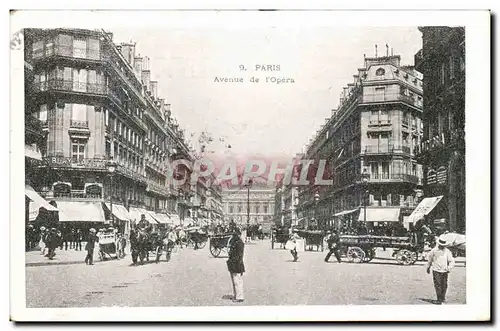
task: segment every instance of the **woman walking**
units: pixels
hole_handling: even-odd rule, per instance
[[[290,236],[289,242],[287,244],[288,247],[286,248],[289,248],[292,255],[294,259],[293,258],[293,262],[295,262],[298,260],[297,245],[297,240],[300,239],[299,235],[296,233],[299,232],[295,228]]]

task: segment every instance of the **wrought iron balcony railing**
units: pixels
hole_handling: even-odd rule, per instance
[[[101,60],[100,50],[96,49],[80,48],[71,46],[61,45],[52,45],[54,46],[45,47],[45,49],[38,49],[33,52],[32,59],[39,59],[56,55],[57,56],[69,57],[74,58],[96,60]]]
[[[362,100],[363,103],[378,103],[389,102],[402,101],[418,108],[422,108],[423,104],[422,98],[419,99],[417,96],[410,96],[398,93],[386,93],[384,94],[364,94]]]

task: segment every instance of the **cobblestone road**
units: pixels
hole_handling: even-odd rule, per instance
[[[130,266],[130,255],[124,260],[113,260],[90,266],[79,264],[26,267],[27,307],[75,307],[130,306],[155,307],[168,306],[217,306],[234,304],[222,296],[231,295],[231,285],[224,258],[213,258],[206,246],[203,250],[183,249],[174,254],[170,262],[153,263],[140,266]],[[332,255],[331,263],[325,263],[323,259],[326,252],[301,252],[298,263],[292,263],[290,252],[280,249],[271,250],[269,241],[259,241],[246,245],[245,252],[246,272],[244,276],[245,290],[245,305],[335,305],[358,304],[429,304],[435,297],[431,276],[426,274],[424,263],[420,262],[412,266],[400,266],[392,259],[377,259],[365,264],[344,263],[338,264]],[[448,304],[464,304],[466,300],[466,267],[459,262],[449,277]]]

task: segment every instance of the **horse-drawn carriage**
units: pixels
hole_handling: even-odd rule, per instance
[[[227,253],[229,241],[232,235],[232,234],[228,233],[230,234],[225,233],[227,234],[218,234],[210,236],[210,251],[213,257],[219,257],[221,253],[224,249]]]
[[[191,243],[195,249],[202,249],[205,247],[208,240],[208,232],[200,227],[193,227],[186,229],[187,235],[187,239],[186,243],[188,247]]]
[[[423,244],[416,241],[414,236],[398,237],[383,236],[363,235],[340,235],[341,253],[347,257],[350,262],[355,262],[359,263],[371,261],[375,256],[375,248],[390,248],[394,249],[393,254],[400,265],[410,265],[415,263],[418,259],[418,255],[422,253],[424,248]]]
[[[163,252],[165,252],[167,262],[169,261],[174,243],[170,243],[167,236],[167,232],[157,232],[147,233],[146,231],[138,229],[132,232],[131,237],[131,243],[132,259],[134,264],[136,265],[138,257],[142,265],[145,259],[149,262],[149,256],[151,252],[155,255],[155,262],[158,263]]]
[[[276,243],[280,244],[280,248],[284,248],[286,243],[290,237],[289,231],[288,228],[273,228],[271,232],[271,249],[274,249],[275,243]]]
[[[305,239],[305,240],[306,249],[311,250],[313,246],[316,246],[316,250],[319,251],[319,250],[324,251],[324,239],[326,235],[327,234],[323,231],[319,230],[298,230],[297,233],[300,237]]]

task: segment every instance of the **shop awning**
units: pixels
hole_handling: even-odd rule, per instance
[[[31,186],[26,184],[25,187],[25,195],[33,202],[31,203],[30,204],[30,210],[33,208],[37,210],[42,207],[49,211],[57,211],[58,209],[50,204],[50,203],[40,196]],[[34,206],[32,207],[31,206],[32,204]]]
[[[352,210],[347,210],[334,214],[333,216],[337,217],[338,216],[342,216],[346,215],[351,214],[359,210],[360,209],[354,209]]]
[[[407,221],[409,223],[414,223],[424,216],[428,215],[437,205],[441,200],[444,196],[438,196],[434,197],[424,198],[417,206],[409,217]]]
[[[156,213],[152,211],[147,211],[148,214],[154,219],[155,223],[164,223],[163,219]]]
[[[97,202],[88,202],[66,201],[57,201],[57,205],[59,210],[59,221],[62,222],[105,222],[104,212],[102,208],[101,203]]]
[[[161,218],[161,219],[160,223],[167,224],[171,224],[172,222],[172,221],[167,214],[161,213],[157,213],[155,214]]]
[[[29,145],[25,145],[25,157],[26,157],[42,161],[42,156],[39,150],[35,146]]]
[[[366,220],[368,222],[398,222],[399,220],[400,208],[366,208],[366,215],[367,213]],[[362,222],[364,219],[364,208],[360,208],[360,214],[358,220]]]
[[[174,225],[175,226],[181,225],[180,224],[180,219],[179,215],[175,214],[170,214],[170,218],[169,223]]]
[[[113,204],[113,208],[112,212],[115,217],[123,221],[130,221],[131,218],[128,211],[127,210],[123,205],[117,204]],[[105,203],[105,204],[109,211],[110,209],[110,203]]]

